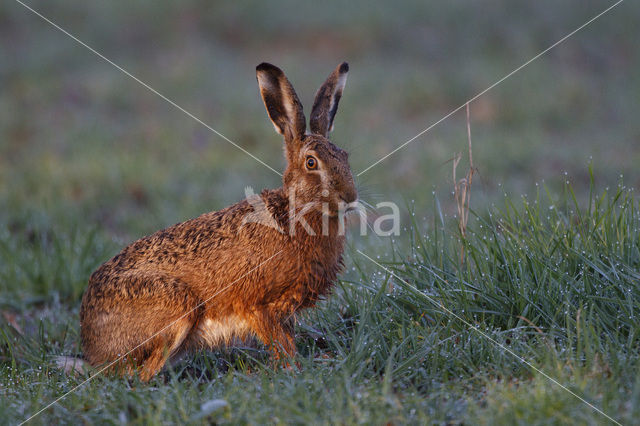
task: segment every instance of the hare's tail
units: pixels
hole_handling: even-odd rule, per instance
[[[58,356],[54,358],[56,366],[67,374],[83,374],[89,371],[90,366],[87,362],[82,359],[78,357],[66,356]]]

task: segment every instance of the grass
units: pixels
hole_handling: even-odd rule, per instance
[[[639,414],[640,386],[638,371],[640,316],[640,207],[632,191],[621,186],[608,193],[592,194],[591,203],[581,209],[568,185],[563,196],[541,195],[530,201],[515,202],[508,198],[482,215],[472,214],[464,241],[455,223],[412,224],[412,242],[404,249],[393,247],[381,269],[354,249],[349,252],[351,270],[330,299],[304,314],[298,327],[299,371],[273,369],[261,347],[199,353],[156,377],[150,384],[97,376],[35,419],[40,423],[74,422],[196,423],[206,418],[217,422],[358,423],[566,423],[603,424],[606,419],[478,332],[486,334],[620,422],[629,423]],[[57,354],[77,354],[77,301],[87,274],[104,253],[97,234],[80,232],[69,238],[38,230],[16,231],[3,237],[3,260],[14,268],[3,267],[1,283],[16,282],[16,287],[2,289],[3,323],[0,347],[1,416],[14,424],[82,382],[85,377],[67,377],[54,368],[50,360]],[[58,284],[55,291],[40,282],[41,275]],[[459,244],[466,248],[466,261],[460,265]],[[26,264],[41,265],[31,275]],[[473,325],[473,330],[447,311]],[[19,298],[19,294],[32,294],[31,299]],[[8,240],[21,242],[10,247]],[[45,250],[51,257],[43,262]]]

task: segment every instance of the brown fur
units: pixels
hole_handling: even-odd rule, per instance
[[[328,294],[342,267],[344,236],[339,232],[341,216],[335,214],[340,204],[354,202],[357,196],[346,153],[327,140],[348,68],[344,62],[333,72],[318,92],[311,116],[312,134],[305,134],[306,125],[302,107],[293,88],[280,69],[270,64],[262,64],[257,67],[257,78],[267,111],[277,130],[284,135],[287,166],[283,176],[283,188],[262,191],[260,197],[282,231],[263,224],[243,221],[254,209],[247,199],[228,207],[170,227],[136,241],[98,268],[91,276],[82,303],[80,315],[82,343],[86,360],[94,366],[116,361],[115,366],[130,374],[138,371],[142,380],[148,380],[162,368],[168,358],[198,347],[212,347],[254,335],[271,348],[275,355],[294,355],[293,317],[300,309],[313,306],[319,298]],[[296,212],[305,203],[314,207],[303,216],[316,235],[310,235],[297,220],[290,231],[292,206]],[[312,154],[319,162],[317,170],[307,170],[305,160]],[[329,214],[324,217],[320,205],[329,205]],[[328,231],[323,236],[323,224],[328,224]]]

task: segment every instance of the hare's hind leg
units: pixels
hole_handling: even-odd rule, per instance
[[[191,293],[185,284],[174,278],[158,274],[137,274],[118,277],[118,281],[101,285],[109,288],[94,296],[89,290],[83,301],[82,316],[82,337],[85,356],[93,366],[112,363],[114,369],[127,375],[139,373],[141,380],[147,381],[160,371],[169,357],[180,350],[187,338],[199,321],[201,310],[197,300]]]
[[[172,354],[178,351],[184,340],[184,337],[191,328],[191,324],[187,326],[182,326],[177,330],[154,338],[150,340],[143,350],[143,359],[138,371],[139,377],[144,382],[148,381],[160,371]]]
[[[193,329],[195,321],[191,318],[184,317],[176,320],[142,346],[140,351],[141,357],[141,366],[139,370],[139,376],[141,380],[145,382],[149,380],[162,369],[169,358],[181,351],[187,337]]]

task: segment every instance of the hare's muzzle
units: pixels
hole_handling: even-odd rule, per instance
[[[357,202],[358,196],[357,192],[354,188],[350,188],[348,189],[343,191],[343,192],[340,196],[341,201],[342,201],[347,204],[347,205],[352,204]]]

